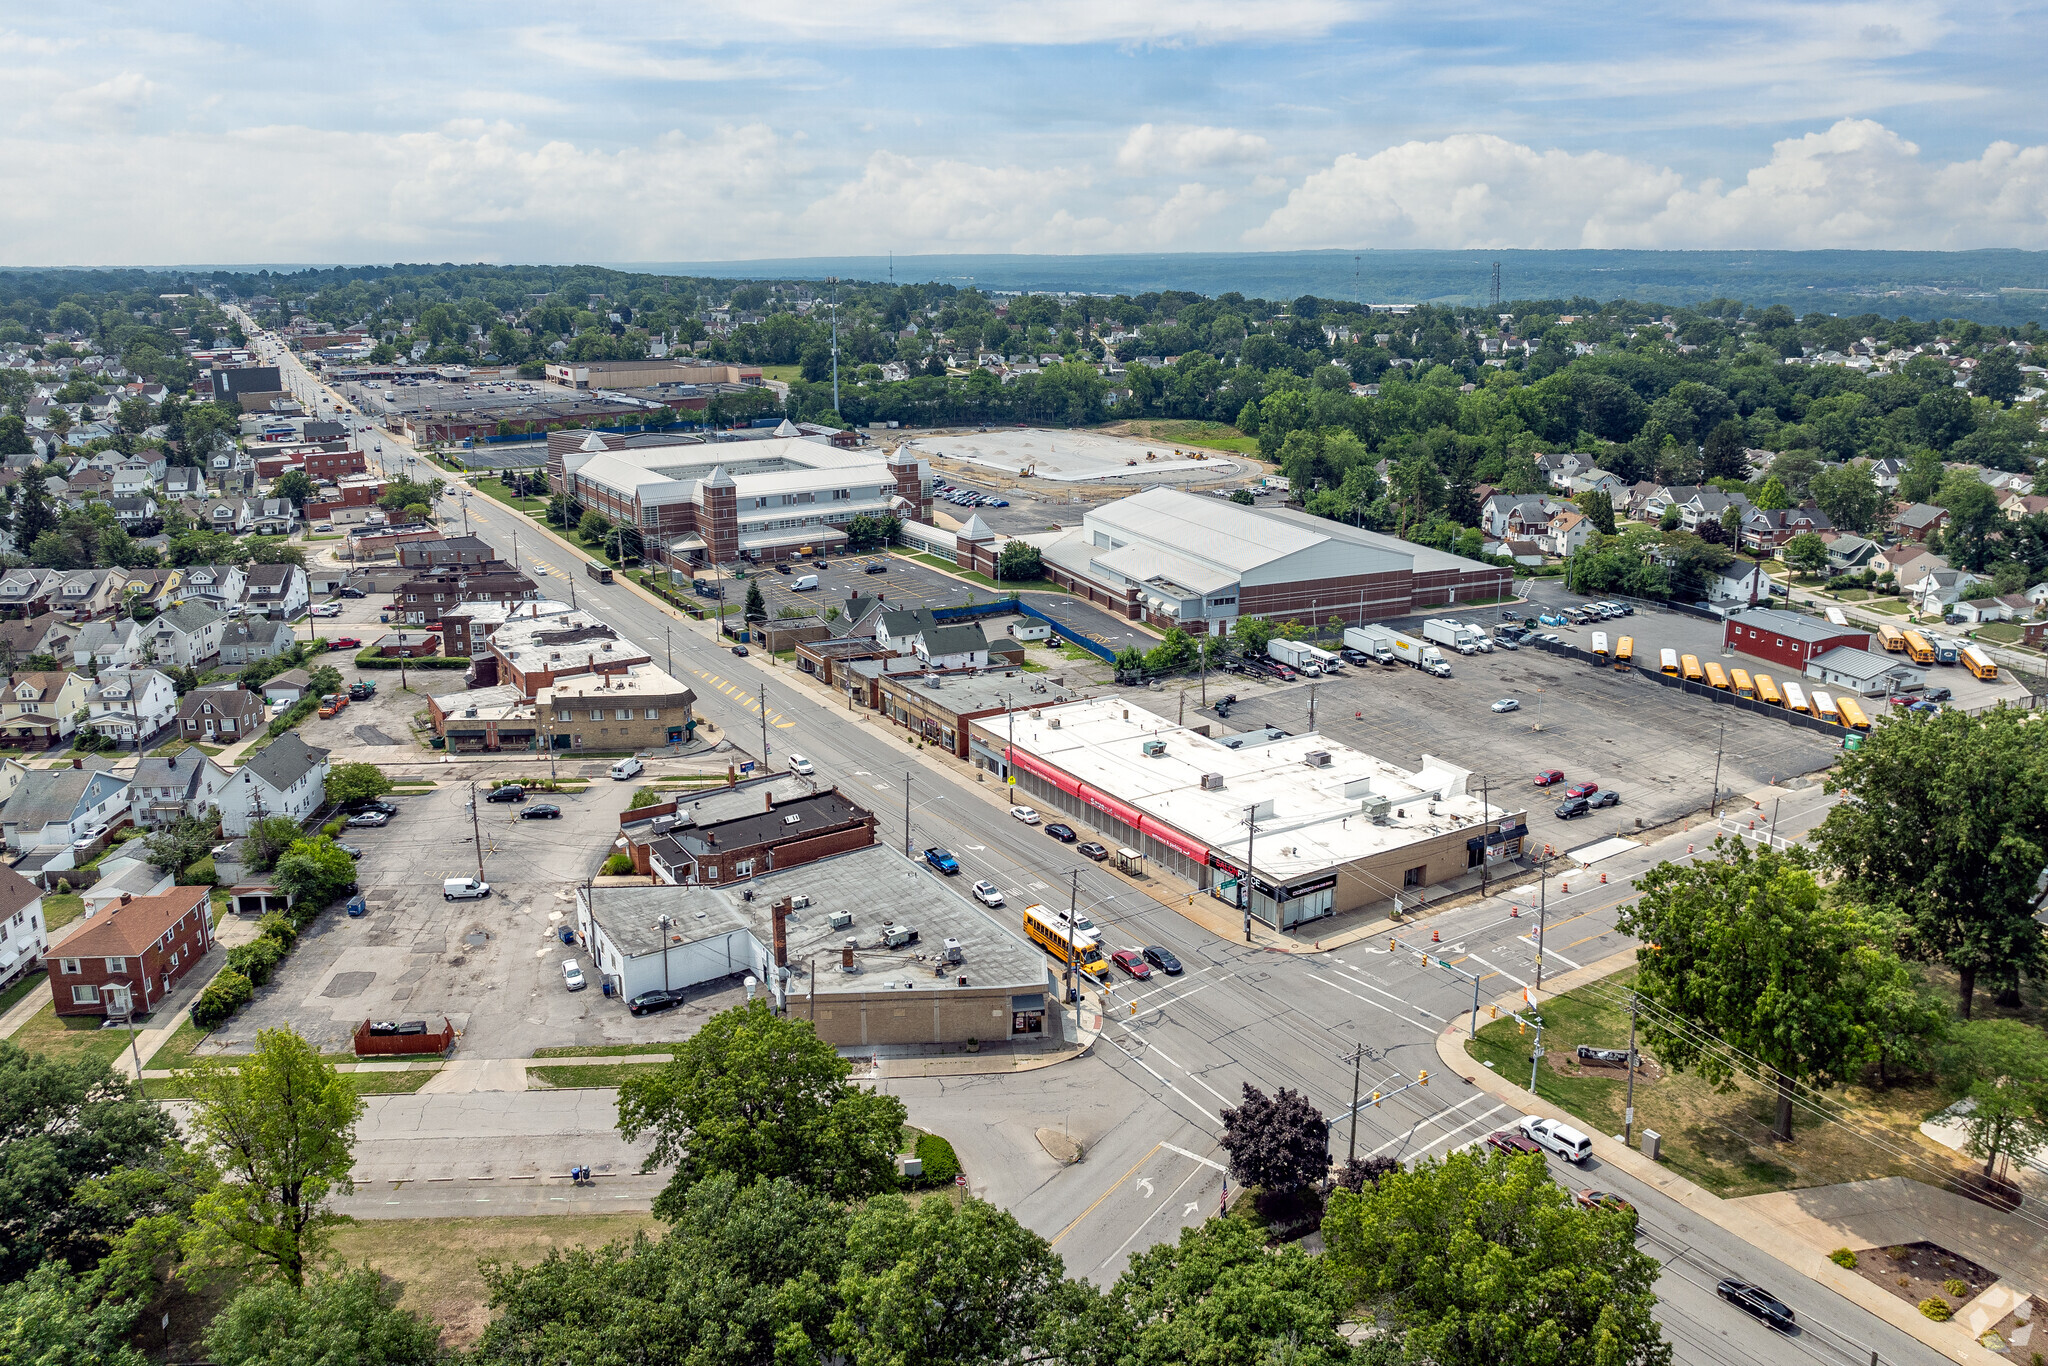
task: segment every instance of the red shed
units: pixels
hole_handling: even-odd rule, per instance
[[[1739,653],[1768,661],[1792,672],[1795,676],[1804,672],[1808,660],[1838,648],[1871,649],[1869,632],[1837,625],[1822,619],[1779,610],[1760,610],[1742,613],[1725,621],[1724,643]]]

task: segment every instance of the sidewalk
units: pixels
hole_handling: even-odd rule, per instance
[[[1988,1231],[2003,1224],[1991,1210],[1926,1186],[1919,1195],[1899,1190],[1919,1183],[1882,1181],[1723,1200],[1609,1136],[1591,1135],[1595,1157],[1655,1188],[1690,1210],[1958,1363],[1979,1366],[2010,1360],[1979,1346],[1959,1321],[1940,1325],[1920,1314],[1915,1306],[1828,1260],[1827,1252],[1846,1244],[1855,1248],[1928,1238],[2000,1272],[2016,1264],[2027,1269],[2026,1283],[2047,1284],[2032,1273],[2046,1269],[2040,1248],[2015,1246],[2016,1230]],[[1578,1125],[1584,1122],[1470,1058],[1465,1050],[1469,1017],[1462,1015],[1437,1036],[1438,1057],[1468,1083],[1531,1114]],[[1553,995],[1633,965],[1636,951],[1627,950],[1557,977],[1546,990]],[[1510,1008],[1523,1004],[1520,992],[1497,997],[1494,1004]],[[1864,1232],[1892,1234],[1865,1239]],[[1945,1200],[1966,1208],[1951,1210]]]

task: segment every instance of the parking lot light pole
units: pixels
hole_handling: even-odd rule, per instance
[[[665,913],[657,917],[662,933],[664,980],[664,993],[670,991],[669,958],[670,930],[672,922],[671,917]]]

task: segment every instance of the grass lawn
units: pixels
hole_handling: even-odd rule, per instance
[[[367,1220],[334,1230],[333,1249],[348,1263],[367,1262],[403,1288],[400,1307],[426,1316],[444,1326],[443,1345],[463,1349],[473,1344],[490,1320],[489,1295],[477,1265],[484,1258],[530,1266],[554,1250],[600,1246],[644,1231],[658,1237],[663,1226],[649,1213],[623,1213],[404,1220]]]
[[[30,993],[40,990],[47,991],[47,974],[39,968],[30,972],[20,980],[0,994],[0,1014],[4,1014]]]
[[[145,1063],[145,1070],[169,1070],[187,1065],[193,1056],[198,1045],[210,1031],[200,1028],[193,1023],[188,1014],[174,1033]]]
[[[1996,622],[1986,624],[1976,629],[1973,634],[1977,638],[2001,644],[2016,644],[2022,639],[2023,629],[2019,624],[2010,622]]]
[[[83,913],[83,899],[81,894],[48,893],[43,898],[45,922],[48,929],[54,931],[77,920]]]
[[[1926,1167],[1900,1158],[1840,1125],[1828,1124],[1802,1110],[1795,1117],[1794,1142],[1778,1145],[1768,1137],[1775,1114],[1775,1093],[1745,1079],[1728,1091],[1717,1091],[1693,1074],[1663,1072],[1650,1081],[1639,1075],[1636,1086],[1637,1128],[1659,1131],[1666,1165],[1723,1198],[1894,1176],[1928,1177]],[[1538,1069],[1538,1095],[1580,1117],[1592,1132],[1617,1135],[1623,1128],[1626,1081],[1618,1072],[1581,1073],[1572,1059],[1578,1045],[1625,1049],[1630,1021],[1620,1001],[1635,976],[1632,969],[1548,1001],[1544,1007],[1546,1057]],[[1880,1134],[1888,1147],[1910,1153],[1936,1169],[1970,1170],[1971,1164],[1919,1135],[1918,1123],[1947,1103],[1939,1087],[1926,1079],[1885,1088],[1856,1084],[1830,1090],[1828,1099],[1851,1108],[1862,1126]],[[1533,1034],[1519,1034],[1516,1022],[1503,1018],[1483,1027],[1468,1052],[1520,1086],[1528,1085]]]
[[[342,1078],[352,1084],[360,1095],[410,1094],[418,1091],[434,1074],[434,1070],[409,1070],[394,1072],[341,1072]],[[175,1078],[148,1078],[145,1083],[151,1100],[189,1099],[197,1092],[187,1079]],[[157,1064],[158,1071],[167,1064]]]
[[[1894,615],[1910,615],[1912,609],[1910,603],[1898,598],[1885,597],[1873,599],[1863,604],[1866,609]]]
[[[1032,661],[1027,658],[1022,662],[1022,670],[1029,673],[1042,673],[1048,671],[1048,665]]]
[[[1044,579],[1024,580],[1005,580],[1000,583],[981,573],[962,569],[952,562],[930,554],[897,552],[899,556],[994,590],[1001,596],[1006,597],[1014,593],[1027,592],[1066,593],[1065,588]]]
[[[71,1020],[59,1019],[52,1003],[39,1011],[13,1037],[13,1041],[24,1049],[67,1061],[81,1059],[110,1061],[128,1047],[129,1034],[126,1029],[101,1028],[98,1017],[84,1017]]]
[[[517,497],[498,480],[493,479],[478,479],[474,486],[477,491],[512,509],[534,516],[545,514],[547,500],[531,497]]]
[[[658,1071],[668,1064],[660,1062],[642,1063],[601,1063],[544,1067],[530,1066],[527,1073],[529,1084],[537,1082],[550,1088],[606,1088],[618,1086],[632,1076]]]
[[[216,756],[222,752],[225,746],[212,746],[194,743],[181,738],[172,741],[152,752],[152,757],[170,757],[194,748],[209,756]]]
[[[1183,446],[1193,446],[1257,456],[1259,448],[1257,439],[1245,435],[1232,425],[1214,422],[1174,420],[1156,421],[1132,421],[1107,429],[1112,433]]]
[[[546,1047],[535,1049],[532,1056],[536,1058],[570,1058],[600,1056],[623,1056],[648,1054],[663,1055],[671,1054],[678,1047],[674,1041],[637,1044],[608,1044]]]
[[[763,365],[759,367],[764,379],[771,379],[786,382],[792,382],[802,378],[802,368],[800,364],[789,364],[785,365]]]

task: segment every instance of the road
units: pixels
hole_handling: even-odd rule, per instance
[[[976,1190],[1052,1241],[1072,1274],[1108,1282],[1134,1253],[1214,1213],[1223,1191],[1219,1111],[1240,1101],[1244,1085],[1296,1088],[1333,1121],[1333,1149],[1350,1147],[1353,1048],[1369,1047],[1363,1091],[1408,1089],[1358,1113],[1356,1151],[1414,1160],[1468,1145],[1517,1118],[1504,1104],[1440,1070],[1433,1040],[1450,1019],[1473,1005],[1471,981],[1374,941],[1323,954],[1292,955],[1214,937],[1130,882],[1009,817],[998,792],[906,757],[903,732],[814,692],[758,658],[735,659],[715,642],[713,624],[681,622],[625,586],[579,579],[577,598],[699,686],[701,708],[735,744],[758,749],[765,695],[771,764],[795,747],[843,790],[871,792],[884,840],[903,848],[943,843],[962,860],[961,883],[985,877],[1003,889],[1011,905],[1070,896],[1104,928],[1107,946],[1166,944],[1187,964],[1183,975],[1113,990],[1099,1043],[1086,1058],[1025,1075],[884,1082],[907,1103],[913,1122],[948,1135]],[[1715,1363],[1784,1357],[1821,1362],[1942,1362],[1943,1357],[1626,1176],[1596,1168],[1557,1174],[1562,1182],[1618,1190],[1642,1211],[1642,1244],[1666,1264],[1659,1311],[1680,1362]],[[1610,883],[1558,876],[1547,889],[1546,971],[1597,961],[1630,945],[1613,927],[1634,873],[1711,841],[1711,829],[1605,863]],[[1534,920],[1512,912],[1537,900],[1533,885],[1431,917],[1415,935],[1440,934],[1450,963],[1484,977],[1484,997],[1535,981]],[[470,500],[475,528],[507,555],[517,526],[521,567],[574,570],[578,560],[507,509]],[[1713,1296],[1713,1282],[1727,1274],[1760,1281],[1794,1306],[1811,1330],[1782,1340]],[[1778,833],[1795,839],[1823,815],[1830,798],[1810,788],[1786,796]],[[1085,1145],[1085,1161],[1062,1168],[1035,1139],[1040,1126],[1065,1132]],[[405,1138],[378,1125],[364,1135],[367,1150]],[[426,1192],[417,1199],[460,1204],[453,1193]]]

